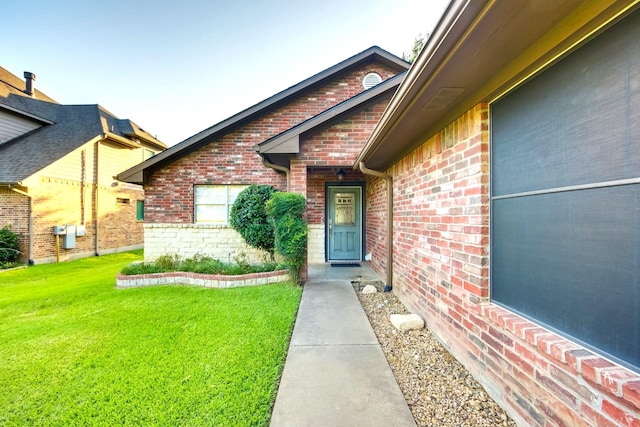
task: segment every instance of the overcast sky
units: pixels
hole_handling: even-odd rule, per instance
[[[120,118],[128,118],[170,146],[252,105],[374,45],[399,56],[410,51],[416,36],[430,32],[448,4],[448,0],[326,0],[322,1],[292,0],[255,1],[183,0],[33,0],[24,2],[11,1],[3,4],[0,31],[0,65],[22,79],[24,70],[36,73],[36,87],[62,104],[99,104]]]

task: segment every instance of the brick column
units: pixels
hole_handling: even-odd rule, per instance
[[[292,159],[290,167],[290,192],[298,193],[302,194],[306,198],[307,196],[307,166],[304,162],[297,160]]]

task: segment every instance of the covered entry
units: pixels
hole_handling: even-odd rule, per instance
[[[362,185],[352,185],[332,186],[328,185],[326,193],[326,247],[327,262],[359,262],[362,258],[363,239],[362,190]]]

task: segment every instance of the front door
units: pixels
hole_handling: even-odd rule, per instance
[[[333,187],[329,186],[327,193],[327,246],[328,261],[360,261],[362,248],[362,187],[339,186]]]

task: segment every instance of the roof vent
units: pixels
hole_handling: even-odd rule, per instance
[[[363,86],[365,89],[369,89],[373,87],[382,82],[382,77],[378,74],[374,72],[371,72],[366,75],[363,80]]]
[[[27,71],[24,72],[25,83],[26,83],[24,92],[28,95],[33,97],[35,92],[34,83],[36,76],[35,74]]]

